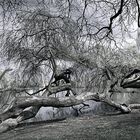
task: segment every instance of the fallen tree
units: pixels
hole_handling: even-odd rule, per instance
[[[108,104],[109,105],[118,109],[123,113],[130,113],[132,109],[139,109],[140,107],[140,105],[138,104],[131,104],[129,105],[119,104],[115,102],[108,96],[105,96],[108,94],[103,94],[88,92],[84,92],[86,93],[77,94],[77,96],[63,97],[59,98],[53,97],[46,96],[48,97],[27,96],[14,98],[10,105],[7,108],[1,115],[0,113],[0,119],[2,122],[0,125],[0,131],[1,133],[6,131],[11,128],[15,127],[21,122],[27,119],[29,119],[35,116],[41,107],[57,107],[55,108],[64,107],[68,107],[80,104],[86,102],[84,101],[93,100],[99,102],[103,102]],[[65,84],[55,87],[48,88],[51,92],[51,94],[66,90],[67,89],[71,89],[71,84]]]
[[[0,133],[4,132],[12,128],[17,126],[20,123],[25,120],[35,117],[41,107],[53,107],[57,108],[64,107],[69,107],[81,104],[84,104],[84,102],[89,100],[93,100],[97,102],[103,102],[113,107],[122,113],[129,113],[134,109],[140,109],[140,104],[130,104],[128,105],[124,104],[120,104],[112,100],[111,95],[116,92],[115,91],[117,88],[117,92],[121,92],[121,91],[125,93],[125,89],[123,87],[119,86],[121,81],[119,83],[118,81],[111,70],[107,69],[106,69],[105,73],[107,77],[107,81],[106,90],[102,93],[94,92],[90,92],[76,93],[76,95],[71,84],[72,83],[65,83],[53,86],[55,85],[50,84],[54,82],[52,82],[53,76],[52,78],[47,86],[31,94],[30,94],[25,90],[27,89],[14,89],[15,91],[19,91],[27,93],[26,96],[18,96],[13,98],[9,104],[9,105],[0,115],[0,122],[1,120],[0,129]],[[59,97],[61,98],[49,96],[63,91],[71,91],[73,94],[74,92],[73,96],[66,97],[61,97]],[[39,92],[43,92],[42,96],[36,96]],[[136,82],[136,79],[131,78],[131,83],[133,83],[132,81]],[[132,75],[125,77],[129,79],[130,79],[130,76],[134,77]],[[125,82],[129,80],[125,79]],[[4,91],[6,91],[5,88]]]

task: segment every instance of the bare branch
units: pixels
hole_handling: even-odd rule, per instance
[[[115,16],[114,14],[110,19],[110,21],[109,26],[106,26],[101,28],[95,33],[93,34],[96,35],[100,32],[105,29],[108,29],[109,31],[106,36],[108,36],[111,32],[112,34],[112,28],[113,20],[116,18],[122,13],[124,4],[124,0],[121,0],[121,2],[119,10],[118,10],[116,14],[115,12]]]
[[[5,70],[4,70],[2,74],[0,76],[0,81],[6,73],[10,71],[11,71],[13,70],[9,68]]]
[[[138,27],[140,27],[140,6],[138,0],[136,0],[137,7],[138,11],[138,20],[137,18],[138,22]]]

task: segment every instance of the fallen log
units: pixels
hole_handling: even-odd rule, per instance
[[[127,113],[131,112],[131,110],[129,106],[124,106],[120,104],[116,103],[108,98],[106,98],[103,94],[101,95],[97,93],[86,92],[88,93],[83,93],[79,95],[75,96],[59,98],[51,97],[33,97],[35,98],[27,97],[20,97],[15,100],[14,101],[13,105],[3,113],[1,115],[0,113],[0,118],[2,118],[3,119],[1,124],[0,125],[0,132],[3,132],[13,127],[15,127],[21,122],[27,119],[34,117],[37,113],[39,111],[40,107],[57,107],[55,108],[64,107],[68,107],[80,104],[88,100],[101,101],[106,103],[112,106],[120,109],[123,113]]]

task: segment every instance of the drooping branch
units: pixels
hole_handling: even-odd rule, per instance
[[[121,0],[120,8],[119,9],[117,13],[110,18],[110,23],[108,28],[110,31],[111,32],[112,32],[112,28],[113,20],[119,16],[122,12],[123,8],[124,0]]]
[[[9,68],[5,70],[4,70],[2,74],[0,76],[0,81],[6,73],[10,71],[11,71],[13,70]]]
[[[64,84],[57,86],[53,87],[49,86],[49,85],[44,87],[37,91],[30,94],[28,92],[28,95],[33,96],[31,95],[35,95],[45,90],[46,90],[48,96],[49,95],[54,94],[60,92],[68,90],[73,90],[71,89],[71,85],[69,82],[68,84]]]
[[[140,6],[138,0],[136,0],[137,7],[138,11],[138,20],[137,18],[138,22],[138,27],[140,27]]]
[[[99,29],[94,35],[96,35],[100,32],[105,29],[108,29],[109,31],[106,36],[108,36],[111,32],[112,34],[112,28],[113,20],[115,19],[122,13],[124,4],[124,0],[121,0],[121,3],[119,9],[110,19],[110,21],[109,26],[106,26]]]

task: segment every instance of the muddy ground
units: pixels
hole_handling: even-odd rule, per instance
[[[140,112],[134,112],[130,114],[116,115],[109,115],[111,114],[101,115],[83,116],[75,118],[71,118],[64,120],[58,120],[53,122],[49,121],[32,123],[28,123],[20,124],[18,127],[8,131],[2,134],[0,134],[0,140],[140,140]]]

